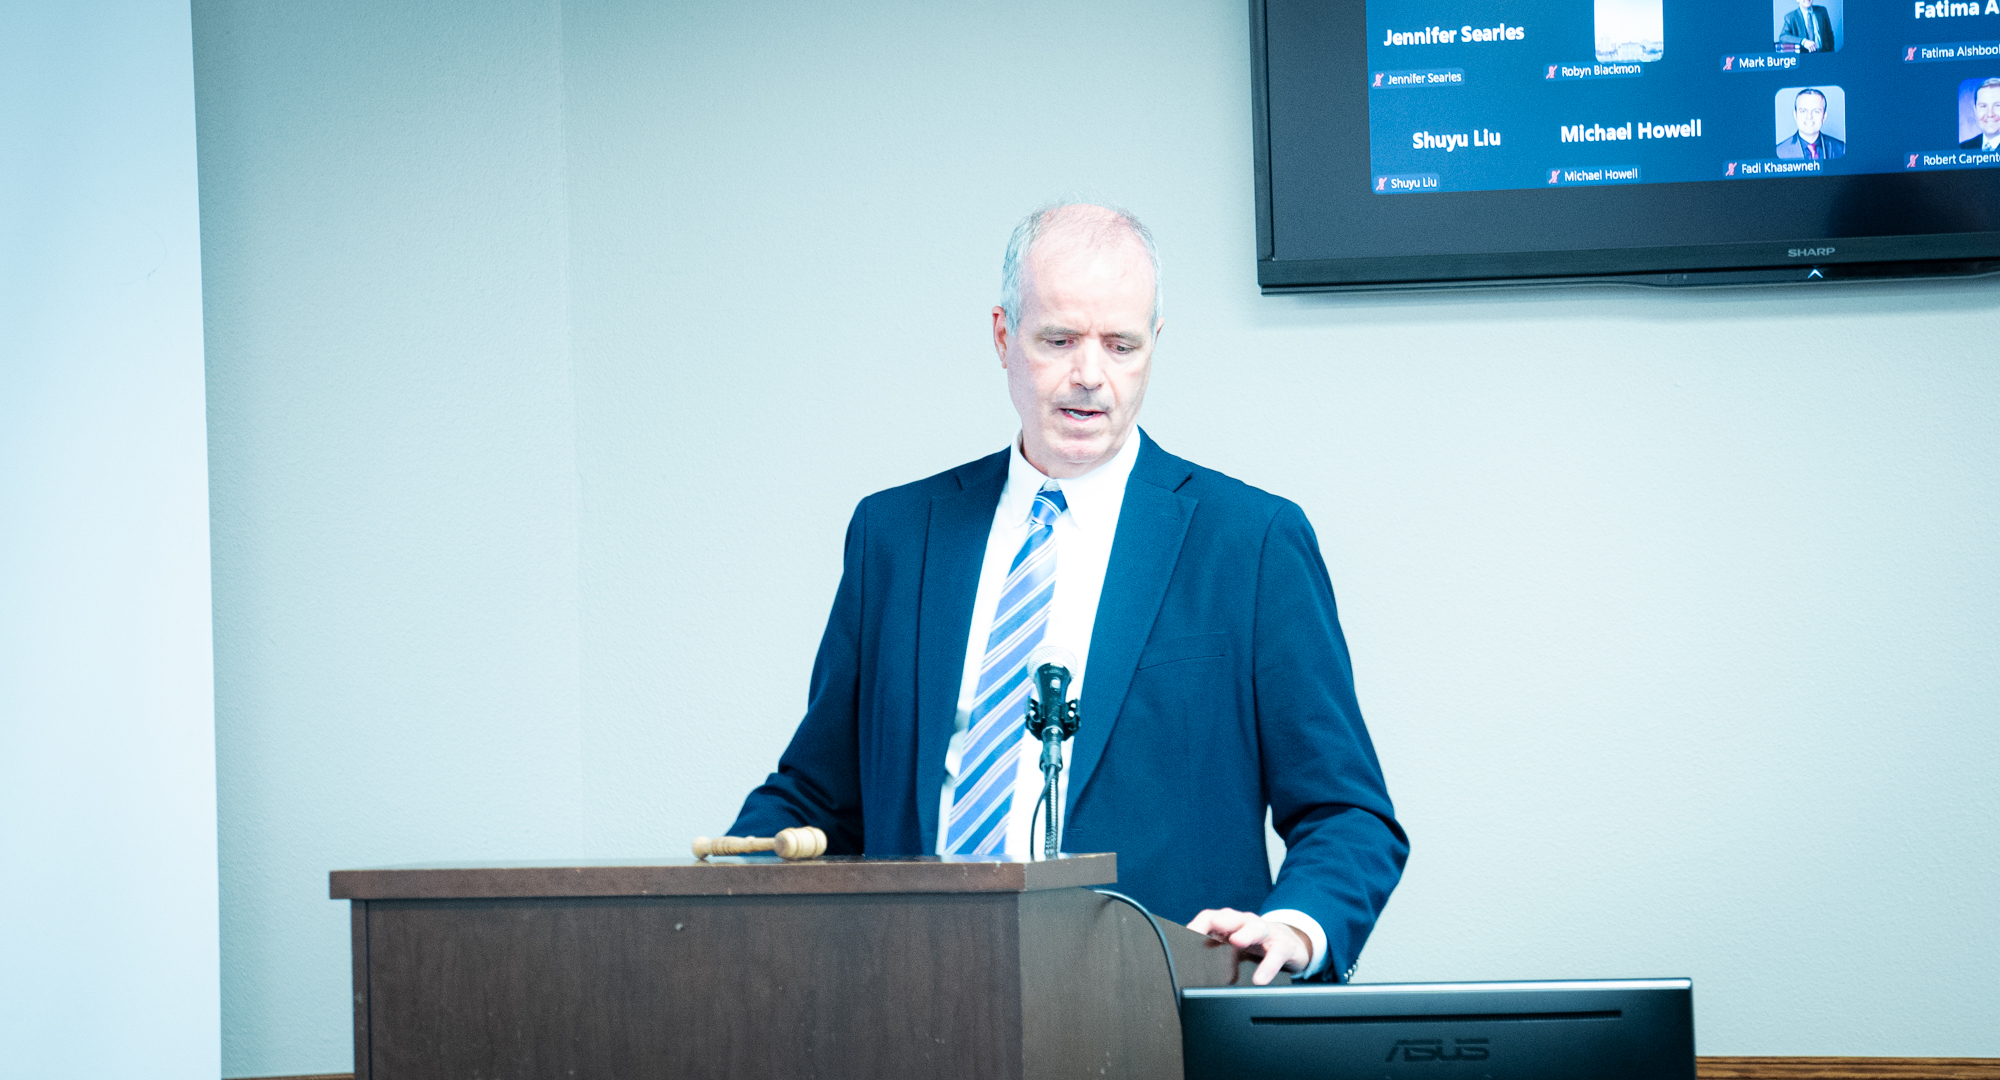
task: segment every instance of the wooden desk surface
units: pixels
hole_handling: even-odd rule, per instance
[[[1923,1058],[1713,1056],[1696,1058],[1698,1080],[2000,1080],[2000,1058]]]
[[[1697,1057],[1697,1080],[2000,1080],[2000,1058],[1852,1058],[1830,1057]],[[262,1080],[353,1080],[353,1074],[325,1074],[312,1076],[270,1077]]]
[[[713,896],[893,893],[1015,893],[1116,883],[1116,854],[1074,854],[1051,861],[1023,861],[996,856],[937,856],[899,859],[832,857],[787,863],[770,856],[719,856],[706,860],[682,859],[440,863],[335,871],[330,874],[330,898],[351,900],[649,896]]]

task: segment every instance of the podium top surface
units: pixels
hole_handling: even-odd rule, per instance
[[[588,862],[448,862],[334,871],[330,873],[330,897],[339,900],[441,899],[646,896],[723,896],[913,893],[1011,893],[1116,883],[1115,853],[1067,855],[1052,861],[1026,861],[994,856],[937,856],[898,858],[830,857],[786,863],[771,856],[714,856],[709,859],[595,860]]]

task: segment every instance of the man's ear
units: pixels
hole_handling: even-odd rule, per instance
[[[1004,309],[997,306],[992,309],[992,336],[997,355],[1004,370],[1006,368],[1009,337]]]

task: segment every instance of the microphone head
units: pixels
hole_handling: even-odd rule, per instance
[[[1067,673],[1072,673],[1080,666],[1074,654],[1069,650],[1059,645],[1045,643],[1038,646],[1029,653],[1025,662],[1025,667],[1032,677],[1043,666],[1052,664],[1063,669]]]

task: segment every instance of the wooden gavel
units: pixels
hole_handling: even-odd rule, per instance
[[[724,836],[719,838],[697,837],[693,843],[693,853],[697,859],[705,859],[711,855],[730,855],[772,851],[783,860],[799,860],[819,857],[826,852],[827,838],[823,831],[816,827],[806,826],[780,830],[774,838]]]

